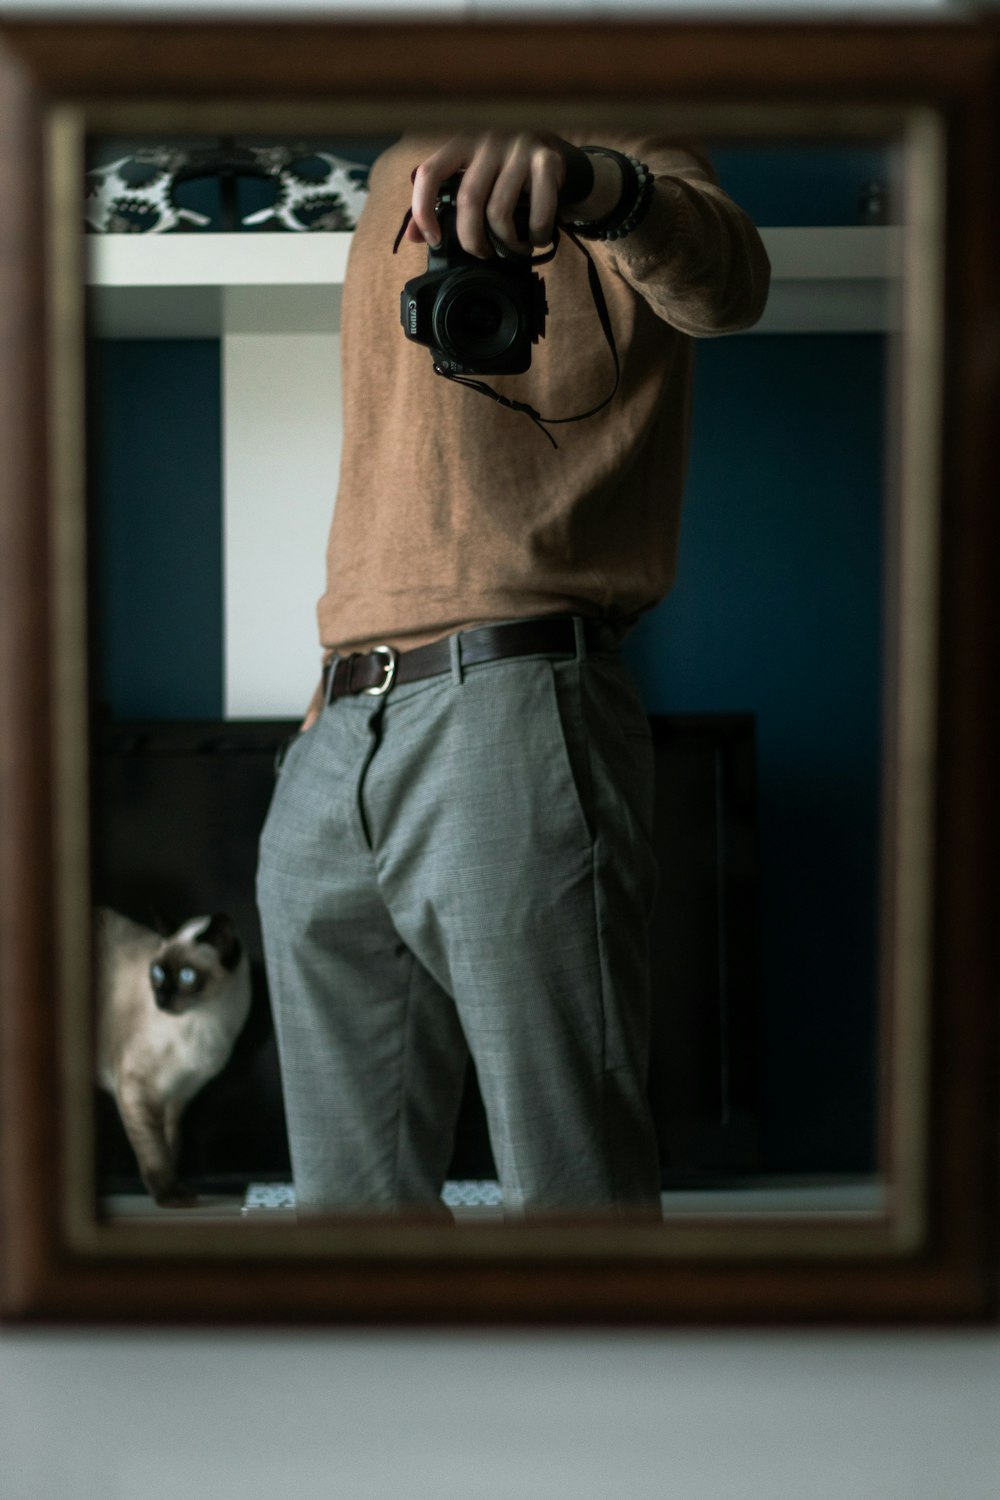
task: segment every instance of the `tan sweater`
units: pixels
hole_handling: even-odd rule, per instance
[[[344,436],[339,485],[327,556],[327,588],[317,607],[324,652],[363,650],[378,642],[413,647],[468,625],[551,612],[573,612],[607,619],[624,634],[637,617],[661,599],[673,581],[691,413],[692,337],[722,334],[752,325],[764,310],[769,280],[768,258],[749,218],[721,191],[704,159],[661,140],[604,136],[602,142],[647,162],[656,177],[653,206],[639,227],[620,242],[587,242],[599,268],[621,363],[621,383],[613,402],[593,418],[552,428],[556,451],[528,418],[433,374],[431,352],[405,338],[398,319],[402,283],[426,269],[426,248],[404,240],[395,256],[391,249],[411,197],[410,172],[440,141],[407,136],[377,159],[349,259],[342,309]],[[602,400],[613,384],[613,362],[591,298],[584,255],[564,238],[553,261],[541,268],[549,309],[545,337],[534,347],[531,370],[522,375],[484,378],[507,396],[528,402],[545,417],[573,416]]]

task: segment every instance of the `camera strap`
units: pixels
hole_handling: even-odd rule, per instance
[[[551,418],[543,417],[529,403],[513,400],[501,394],[485,382],[469,376],[459,375],[437,363],[433,365],[434,373],[491,398],[503,407],[526,415],[555,448],[559,446],[547,427],[587,419],[607,406],[616,393],[620,382],[620,364],[609,313],[596,264],[586,247],[568,226],[556,224],[553,228],[552,248],[541,255],[532,257],[531,265],[544,264],[552,260],[559,246],[560,231],[577,246],[587,261],[588,280],[594,305],[612,357],[614,369],[614,384],[608,395],[586,411],[571,416]],[[408,210],[393,247],[394,254],[398,249],[413,212]]]

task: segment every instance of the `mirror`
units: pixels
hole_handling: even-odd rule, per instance
[[[590,1208],[525,1224],[504,1222],[479,1089],[468,1078],[448,1177],[455,1227],[359,1214],[294,1222],[278,1071],[251,887],[256,838],[273,782],[271,764],[311,694],[318,659],[313,620],[338,459],[335,403],[343,232],[222,231],[211,214],[267,215],[269,186],[258,178],[195,178],[177,198],[211,223],[169,235],[80,232],[81,183],[113,162],[129,177],[143,149],[311,148],[365,168],[400,131],[531,120],[566,133],[580,118],[578,88],[540,104],[508,100],[495,76],[489,112],[456,86],[453,98],[403,106],[374,84],[365,99],[322,103],[297,82],[279,103],[185,101],[70,97],[46,114],[52,233],[50,414],[56,583],[54,728],[63,1185],[56,1231],[82,1276],[136,1266],[193,1310],[209,1285],[225,1316],[249,1315],[221,1268],[246,1267],[295,1315],[512,1316],[586,1316],[594,1287],[600,1316],[758,1316],[739,1289],[758,1274],[768,1308],[806,1314],[819,1277],[832,1277],[822,1306],[860,1307],[873,1288],[902,1314],[924,1304],[921,1265],[940,1206],[931,1124],[944,1096],[927,1048],[941,1024],[938,834],[948,731],[942,738],[940,566],[943,370],[957,336],[945,293],[946,201],[960,173],[962,135],[931,95],[901,107],[882,98],[877,69],[849,100],[764,102],[741,83],[705,102],[690,54],[685,91],[626,106],[620,93],[588,109],[589,139],[624,126],[705,141],[722,186],[757,222],[773,265],[769,307],[754,331],[697,343],[695,412],[676,581],[665,601],[642,617],[623,648],[654,728],[659,898],[653,925],[653,1049],[650,1094],[663,1170],[663,1224],[616,1223]],[[113,1104],[93,1088],[93,1013],[77,977],[90,967],[89,897],[139,918],[154,912],[170,929],[197,911],[232,911],[253,963],[254,1004],[231,1061],[185,1114],[185,1149],[201,1189],[195,1209],[155,1208],[140,1183]],[[273,600],[260,608],[262,563],[274,577]]]
[[[904,139],[802,140],[779,138],[706,143],[724,188],[759,223],[775,269],[768,307],[752,333],[697,343],[696,412],[678,578],[665,603],[646,613],[623,648],[658,733],[660,890],[652,930],[655,979],[653,1097],[667,1213],[852,1211],[884,1207],[877,1138],[878,998],[876,944],[885,513],[895,504],[886,462],[898,439],[891,403],[900,349],[901,245],[912,203]],[[264,152],[282,152],[284,192],[297,191],[313,218],[330,214],[330,170],[358,178],[394,144],[353,138],[300,142],[234,141],[234,227],[220,231],[227,179],[204,163],[225,158],[222,141],[88,141],[88,223],[162,200],[164,159],[206,175],[173,178],[172,201],[209,222],[178,234],[101,232],[88,235],[94,699],[101,728],[95,751],[94,900],[145,922],[155,909],[171,931],[195,911],[231,911],[253,957],[262,1036],[240,1088],[229,1070],[188,1117],[185,1177],[227,1189],[200,1192],[198,1212],[248,1212],[247,1203],[290,1202],[288,1157],[253,887],[256,843],[273,787],[272,764],[311,698],[318,659],[315,613],[343,429],[338,403],[339,285],[323,280],[280,286],[281,256],[342,267],[352,232],[268,233],[278,184],[255,175]],[[500,1187],[475,1084],[461,1114],[448,1190],[461,1224],[468,1200],[499,1215]],[[155,1209],[105,1105],[96,1177],[107,1211],[147,1215]],[[221,277],[224,256],[253,248],[273,261],[253,285],[177,285],[177,277]],[[510,413],[493,460],[532,437]],[[396,286],[427,260],[412,246],[391,264]],[[567,336],[550,318],[550,358],[573,359]],[[597,321],[578,256],[579,318]],[[200,252],[212,269],[191,270]]]

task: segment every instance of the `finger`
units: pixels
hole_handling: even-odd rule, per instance
[[[406,231],[407,240],[423,241],[429,245],[439,245],[442,236],[435,210],[439,183],[432,159],[418,165],[412,174],[413,188],[411,203],[411,219]]]
[[[558,193],[565,174],[565,162],[555,149],[546,148],[533,153],[530,176],[528,236],[532,246],[539,248],[547,246],[552,242],[554,224],[558,207]]]
[[[515,218],[515,212],[522,197],[530,191],[529,165],[522,158],[518,157],[508,161],[496,179],[486,205],[486,220],[493,233],[503,244],[516,253],[530,254],[531,245],[521,237]]]
[[[413,188],[411,204],[412,213],[411,226],[415,226],[417,233],[411,236],[408,225],[407,238],[421,238],[429,245],[438,246],[442,238],[440,224],[435,211],[441,183],[465,167],[471,144],[465,136],[457,136],[418,165],[412,174]]]
[[[480,258],[488,258],[494,254],[486,233],[487,206],[492,196],[503,162],[502,156],[488,137],[479,147],[466,167],[457,196],[455,226],[459,242],[466,251]]]
[[[498,177],[487,210],[489,225],[503,242],[518,253],[530,254],[533,247],[551,244],[558,203],[558,192],[565,174],[565,162],[558,145],[552,140],[521,136],[512,146],[503,170]],[[522,196],[528,200],[528,215],[525,238],[515,216],[518,203]]]

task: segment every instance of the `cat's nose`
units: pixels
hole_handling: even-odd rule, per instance
[[[174,995],[174,987],[168,974],[158,965],[154,965],[150,972],[150,980],[154,995],[154,1000],[158,1007],[165,1010],[169,1009]]]

